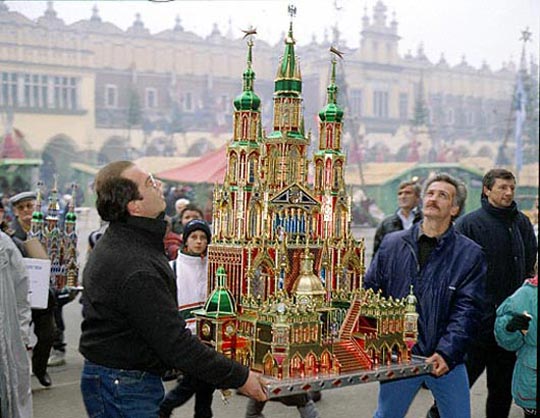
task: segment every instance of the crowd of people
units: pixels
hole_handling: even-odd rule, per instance
[[[516,178],[510,171],[498,168],[487,171],[483,179],[480,209],[462,216],[468,190],[460,180],[443,172],[431,176],[421,185],[417,179],[399,184],[397,196],[398,210],[380,223],[375,235],[373,257],[365,276],[363,287],[381,292],[384,297],[405,298],[412,288],[417,301],[418,339],[412,353],[425,357],[432,368],[431,374],[380,383],[376,418],[405,417],[414,397],[422,388],[430,390],[435,400],[426,417],[471,417],[470,388],[485,370],[487,377],[486,418],[508,417],[512,400],[523,409],[524,417],[536,417],[537,297],[537,237],[529,219],[519,209],[514,199]],[[87,414],[93,417],[170,417],[174,410],[195,396],[195,418],[212,418],[212,399],[216,390],[236,389],[249,398],[245,418],[262,418],[267,397],[263,376],[207,347],[194,334],[193,311],[203,306],[207,297],[207,248],[211,241],[211,229],[202,212],[184,193],[173,193],[174,203],[164,195],[161,182],[130,161],[117,161],[102,168],[95,178],[96,207],[103,226],[90,234],[88,257],[82,278],[84,289],[81,299],[83,316],[79,348],[84,360],[80,387]],[[62,307],[76,297],[76,293],[51,291],[47,309],[31,309],[28,300],[28,278],[23,259],[36,197],[31,191],[12,196],[9,201],[14,218],[10,224],[3,221],[4,207],[0,202],[0,323],[0,357],[2,364],[0,383],[0,417],[32,417],[30,371],[44,387],[53,385],[46,368],[63,363],[65,349]],[[281,398],[283,404],[296,407],[302,418],[319,418],[315,402],[317,393]],[[165,394],[163,377],[174,376],[176,385]],[[37,339],[32,346],[30,324]],[[167,203],[174,209],[165,215]]]

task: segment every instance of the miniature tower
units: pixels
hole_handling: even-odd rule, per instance
[[[41,189],[42,183],[38,181],[38,185],[36,195],[36,200],[35,209],[32,215],[31,226],[29,233],[29,238],[34,238],[38,239],[42,243],[44,243],[43,228],[44,219],[44,215],[41,208],[42,206],[42,196]]]
[[[58,200],[57,180],[56,178],[48,200],[48,205],[43,234],[44,238],[45,246],[51,262],[51,283],[58,289],[62,289],[66,284],[65,266],[62,263],[63,251],[61,233],[58,223],[60,210]]]
[[[347,222],[350,210],[348,203],[343,176],[346,158],[341,149],[343,110],[337,103],[337,97],[338,89],[336,85],[336,60],[332,59],[332,64],[330,84],[327,88],[327,104],[319,113],[319,146],[314,155],[315,176],[314,181],[314,189],[322,207],[321,212],[320,235],[325,238],[331,236],[346,237],[348,233]]]
[[[231,358],[235,358],[236,340],[236,304],[234,299],[230,292],[226,287],[226,282],[227,276],[224,268],[220,267],[217,271],[217,286],[209,297],[203,309],[193,311],[197,321],[197,334],[202,342]]]
[[[68,209],[64,219],[63,248],[63,259],[62,261],[66,270],[67,280],[66,284],[68,288],[73,288],[78,286],[78,275],[79,269],[77,263],[77,246],[78,238],[76,230],[76,225],[77,217],[75,210],[76,184],[72,184],[71,189],[72,189],[71,198],[68,204]]]
[[[416,343],[418,335],[418,319],[419,315],[416,311],[417,298],[415,296],[413,292],[413,286],[411,285],[409,294],[406,299],[405,315],[404,319],[403,332],[403,339],[406,344],[409,357],[412,348]]]
[[[65,288],[74,288],[79,286],[78,281],[79,268],[77,262],[77,242],[75,205],[75,195],[76,185],[72,184],[72,193],[65,218],[64,228],[62,230],[58,225],[60,213],[58,198],[56,179],[50,193],[48,201],[47,215],[45,217],[41,209],[42,203],[41,181],[38,185],[35,210],[32,215],[31,228],[29,232],[29,238],[36,238],[41,242],[47,253],[51,262],[51,270],[50,279],[51,283],[57,290],[61,290]]]
[[[274,193],[288,185],[295,183],[302,184],[307,184],[307,152],[311,138],[304,135],[304,125],[302,109],[302,81],[299,62],[295,54],[294,46],[295,44],[292,20],[285,41],[285,50],[279,65],[274,85],[273,109],[274,113],[273,122],[273,132],[265,140],[264,164],[265,181],[270,192]]]

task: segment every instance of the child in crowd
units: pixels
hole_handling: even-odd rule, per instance
[[[537,368],[538,296],[538,275],[532,279],[526,280],[524,284],[512,295],[507,298],[497,309],[497,318],[495,324],[495,336],[498,343],[504,349],[517,352],[517,359],[514,369],[512,381],[512,393],[515,403],[524,410],[524,417],[537,417],[537,377],[536,372]]]
[[[176,226],[172,218],[167,218],[168,225],[164,241],[165,251],[170,261],[176,259],[178,253],[178,249],[182,246],[182,238],[183,230],[190,221],[194,219],[203,219],[203,213],[195,204],[186,204],[180,213],[179,218],[179,222]]]
[[[183,208],[180,213],[179,220],[180,218],[180,230],[176,230],[173,224],[173,231],[178,233],[182,233],[187,223],[194,219],[204,219],[204,215],[202,210],[196,205],[191,203],[187,203]]]
[[[209,226],[204,220],[195,219],[185,224],[183,232],[183,248],[178,254],[176,260],[169,262],[175,273],[177,282],[179,313],[186,322],[188,328],[195,332],[195,319],[192,313],[195,309],[200,309],[205,303],[207,296],[207,272],[208,268],[206,254],[208,245],[211,239],[211,234]],[[166,395],[160,406],[160,418],[170,417],[174,408],[182,405],[195,395],[195,418],[209,418],[213,416],[211,407],[213,395],[215,388],[191,375],[183,375],[178,378],[177,385],[170,391]]]

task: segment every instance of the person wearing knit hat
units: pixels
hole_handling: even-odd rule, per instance
[[[202,231],[206,237],[206,245],[210,244],[211,238],[211,232],[209,226],[206,221],[199,219],[194,219],[188,222],[184,228],[183,235],[183,243],[184,249],[188,244],[188,239],[191,234],[196,231]],[[195,247],[195,245],[193,244],[190,246]],[[187,250],[192,251],[191,248]]]
[[[177,284],[177,294],[179,315],[185,320],[188,327],[194,334],[196,322],[192,312],[203,307],[207,297],[207,287],[208,265],[206,256],[208,244],[211,240],[211,233],[209,225],[202,219],[193,219],[186,224],[183,231],[183,249],[179,251],[176,259],[170,262],[171,266],[175,273]],[[215,387],[191,375],[185,374],[178,378],[177,385],[170,391],[166,395],[160,406],[159,418],[170,417],[174,409],[182,405],[195,395],[195,418],[208,418],[213,416],[211,406],[214,391]]]

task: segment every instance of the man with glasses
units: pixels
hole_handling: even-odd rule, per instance
[[[31,226],[32,215],[35,209],[36,199],[36,193],[29,191],[19,193],[11,197],[10,200],[15,218],[12,223],[11,227],[14,231],[14,236],[23,241],[27,240],[27,235],[30,230]]]
[[[177,313],[177,292],[174,273],[170,267],[164,251],[163,238],[166,228],[164,219],[165,201],[160,182],[130,161],[117,161],[105,166],[95,177],[96,209],[103,220],[109,222],[109,226],[90,255],[83,274],[83,322],[79,348],[85,359],[81,382],[81,390],[88,415],[95,417],[156,417],[164,392],[161,376],[169,369],[179,369],[219,388],[238,388],[243,393],[258,400],[265,400],[266,396],[259,375],[205,346],[191,333]]]

